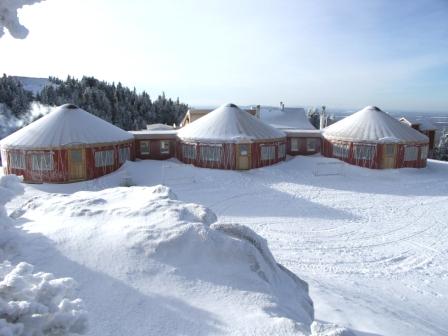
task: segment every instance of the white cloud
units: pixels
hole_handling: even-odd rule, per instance
[[[5,34],[5,27],[13,37],[19,39],[24,39],[28,34],[28,29],[19,22],[18,13],[18,9],[22,8],[25,5],[31,5],[38,2],[43,0],[0,0],[0,38]]]

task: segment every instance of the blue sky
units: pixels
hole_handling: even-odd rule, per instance
[[[334,107],[361,108],[367,105],[377,105],[386,110],[448,111],[448,0],[294,0],[223,1],[173,0],[169,1],[61,0],[48,0],[20,10],[20,20],[31,32],[25,40],[16,40],[7,35],[0,39],[0,71],[11,75],[42,76],[92,75],[108,81],[116,81],[148,91],[154,96],[164,90],[168,96],[177,97],[192,105],[216,105],[230,101],[240,104],[276,104],[283,100],[288,106],[323,105]]]

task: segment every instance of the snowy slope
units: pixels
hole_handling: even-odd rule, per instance
[[[12,217],[21,219],[23,229],[29,233],[29,242],[25,244],[21,257],[43,270],[71,276],[80,284],[80,293],[90,314],[90,329],[87,335],[208,335],[213,334],[308,335],[313,318],[313,310],[306,283],[276,263],[263,239],[247,228],[234,224],[218,223],[214,214],[202,205],[182,203],[166,186],[149,187],[125,187],[65,194],[42,194],[31,199],[12,213]]]
[[[44,87],[50,85],[56,85],[47,78],[30,77],[16,76],[12,76],[15,78],[21,83],[23,88],[28,91],[32,92],[35,95],[41,92]]]
[[[81,190],[100,190],[119,185],[122,178],[129,174],[137,185],[168,185],[182,200],[204,204],[217,214],[220,222],[245,224],[267,239],[275,258],[310,284],[310,293],[314,303],[316,319],[349,327],[358,335],[448,335],[448,307],[445,302],[448,295],[448,198],[448,164],[429,160],[427,169],[371,170],[347,165],[334,160],[318,156],[297,157],[273,166],[244,172],[202,169],[179,163],[174,160],[129,162],[121,170],[97,180],[67,185],[27,185],[25,195],[8,205],[11,210],[28,198],[52,192],[72,193]],[[72,275],[78,271],[80,261],[72,263]],[[339,175],[325,176],[331,170]]]

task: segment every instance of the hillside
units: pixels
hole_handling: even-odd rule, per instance
[[[18,80],[21,84],[24,89],[31,92],[35,95],[41,92],[45,86],[51,85],[55,85],[48,79],[50,78],[27,77],[19,76],[11,76],[14,78]]]
[[[427,168],[376,171],[347,165],[318,155],[311,157],[297,157],[273,166],[244,172],[201,169],[179,163],[175,160],[128,162],[121,170],[97,180],[67,185],[27,185],[25,195],[9,204],[10,212],[32,196],[44,197],[31,202],[55,204],[59,215],[69,218],[59,205],[64,198],[55,193],[71,193],[81,190],[102,190],[119,185],[126,174],[139,186],[166,185],[183,201],[203,204],[215,212],[220,223],[244,224],[266,239],[276,259],[309,284],[317,321],[334,323],[349,327],[356,335],[444,335],[448,331],[446,298],[448,294],[448,229],[443,219],[448,217],[448,164],[429,160]],[[60,258],[72,260],[64,271],[76,276],[79,266],[91,268],[100,264],[102,256],[89,257],[89,249],[81,254],[85,245],[79,237],[94,244],[97,230],[93,231],[81,219],[74,231],[68,230],[66,220],[47,226],[53,212],[44,221],[38,210],[26,210],[24,217],[32,221],[25,224],[27,229],[45,237],[56,246]],[[136,274],[116,257],[115,268],[124,270],[129,275],[119,283],[128,285]],[[107,200],[102,196],[92,205],[87,194],[83,194],[84,207],[101,206]],[[124,307],[136,306],[134,299],[123,300]],[[99,216],[91,211],[85,211],[84,217]],[[117,214],[129,212],[120,205]],[[52,260],[41,267],[55,267]],[[65,197],[67,204],[74,199]],[[117,228],[116,223],[112,222],[110,227]],[[114,228],[110,234],[118,234]],[[258,314],[250,310],[249,315]]]

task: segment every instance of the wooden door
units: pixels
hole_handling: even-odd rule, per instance
[[[71,149],[68,151],[69,173],[69,178],[71,181],[78,180],[84,180],[86,177],[85,153],[84,149]]]
[[[237,169],[241,170],[245,170],[250,169],[250,154],[251,156],[250,148],[250,144],[238,144],[237,147]]]
[[[394,144],[385,144],[384,143],[383,148],[382,168],[395,168],[396,164],[397,150],[397,146]]]

